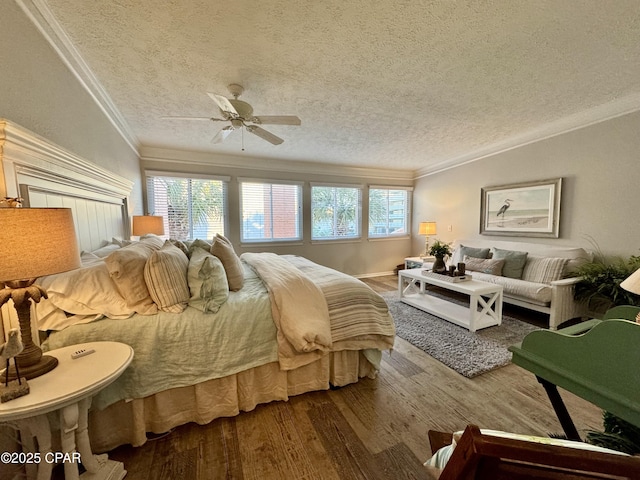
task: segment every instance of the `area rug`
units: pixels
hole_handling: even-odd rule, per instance
[[[400,301],[398,293],[394,291],[381,293],[387,304],[395,323],[397,335],[467,378],[471,378],[509,364],[512,354],[506,349],[511,345],[521,342],[525,335],[539,328],[503,314],[502,324],[472,332]],[[464,303],[456,298],[450,300],[459,303]]]

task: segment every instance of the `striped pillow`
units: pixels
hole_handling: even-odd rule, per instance
[[[522,280],[538,283],[549,283],[562,278],[564,270],[570,259],[564,258],[540,257],[530,255],[527,259],[522,276]]]
[[[160,250],[155,251],[148,260],[144,269],[144,278],[151,297],[158,306],[160,310],[173,313],[180,313],[186,308],[190,295],[187,279],[188,258],[180,249],[167,240]]]

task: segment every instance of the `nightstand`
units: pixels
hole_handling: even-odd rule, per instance
[[[88,471],[83,475],[93,479],[110,480],[122,479],[127,474],[122,463],[109,460],[107,455],[92,455],[88,432],[88,413],[92,397],[119,377],[133,360],[133,349],[125,344],[114,342],[91,342],[45,352],[59,360],[58,366],[42,376],[29,380],[30,393],[25,396],[0,404],[0,423],[8,424],[19,430],[24,445],[30,448],[31,459],[39,459],[27,465],[27,476],[32,478],[37,467],[37,480],[49,479],[56,459],[64,463],[65,480],[79,479],[78,459]],[[61,451],[52,451],[52,426],[49,418],[50,414],[57,415],[59,422]],[[94,349],[93,353],[73,359],[70,357],[75,351]],[[35,436],[39,451],[35,453],[33,440]],[[58,423],[54,417],[54,424]]]

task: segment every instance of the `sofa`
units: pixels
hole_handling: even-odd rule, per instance
[[[464,262],[467,270],[475,280],[490,282],[503,286],[504,302],[547,314],[549,315],[549,328],[554,331],[565,321],[586,315],[586,304],[574,300],[574,286],[580,279],[570,275],[581,263],[593,260],[593,253],[579,247],[570,246],[495,240],[488,238],[456,240],[452,245],[453,253],[448,260],[448,265],[456,265],[460,262]]]

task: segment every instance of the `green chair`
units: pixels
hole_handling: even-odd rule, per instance
[[[619,305],[621,306],[616,306],[606,311],[603,317],[603,320],[618,319],[623,319],[632,321],[636,321],[636,317],[640,311],[640,307],[636,306],[628,305]]]

